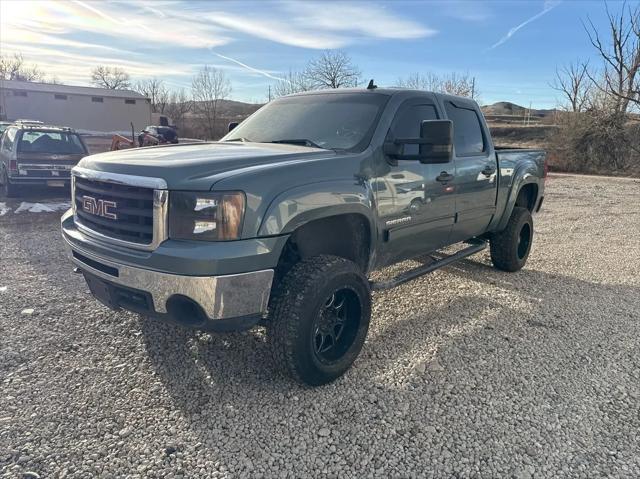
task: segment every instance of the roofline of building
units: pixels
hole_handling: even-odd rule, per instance
[[[0,80],[0,88],[16,90],[22,90],[44,92],[74,94],[88,96],[99,96],[120,98],[141,99],[148,99],[147,97],[133,90],[127,89],[110,89],[86,86],[81,86],[40,82],[33,82],[13,80]],[[30,88],[30,86],[37,86],[37,88]]]

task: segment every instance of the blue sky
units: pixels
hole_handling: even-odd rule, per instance
[[[559,94],[549,87],[557,66],[579,59],[590,60],[593,66],[600,65],[581,23],[589,17],[602,32],[607,28],[604,2],[571,0],[493,1],[327,1],[192,1],[188,2],[157,0],[150,2],[118,1],[35,1],[3,0],[0,4],[0,54],[21,52],[26,60],[38,64],[49,76],[70,84],[89,84],[91,67],[100,64],[120,66],[129,72],[134,80],[155,76],[164,80],[170,88],[189,88],[193,74],[205,64],[224,69],[233,85],[231,98],[243,101],[264,102],[268,87],[289,70],[302,70],[308,60],[320,54],[323,49],[339,48],[345,50],[361,70],[365,79],[374,78],[379,86],[393,85],[397,79],[415,72],[468,73],[476,78],[482,102],[509,101],[541,108],[557,107]],[[614,11],[621,9],[621,3],[609,1],[609,8]]]

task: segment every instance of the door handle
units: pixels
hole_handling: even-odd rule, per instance
[[[454,178],[454,175],[452,175],[445,171],[442,171],[439,176],[436,177],[436,181],[443,183],[446,183],[450,181]]]
[[[490,176],[494,174],[496,170],[496,168],[491,165],[486,165],[486,166],[481,172],[482,174],[486,176]]]

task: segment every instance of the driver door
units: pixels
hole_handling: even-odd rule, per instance
[[[383,232],[380,251],[380,263],[386,265],[428,253],[447,245],[455,217],[455,199],[453,187],[446,182],[442,182],[443,172],[453,177],[455,173],[453,162],[445,164],[424,164],[416,160],[404,160],[387,157],[381,176],[372,179],[372,188],[376,196],[378,219],[378,231]],[[406,101],[398,110],[387,136],[387,141],[391,141],[395,138],[419,138],[421,121],[439,119],[438,109],[429,98]],[[418,154],[418,145],[404,145],[404,154]]]

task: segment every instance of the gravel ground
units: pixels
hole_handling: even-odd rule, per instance
[[[0,220],[0,469],[5,477],[439,477],[640,477],[640,181],[555,175],[549,181],[543,214],[537,216],[535,244],[526,269],[513,275],[492,270],[486,253],[374,297],[374,317],[367,344],[353,369],[336,383],[317,389],[304,389],[282,378],[272,370],[262,330],[221,336],[190,332],[125,313],[113,313],[92,300],[81,277],[71,274],[58,230],[58,213],[6,212]]]

